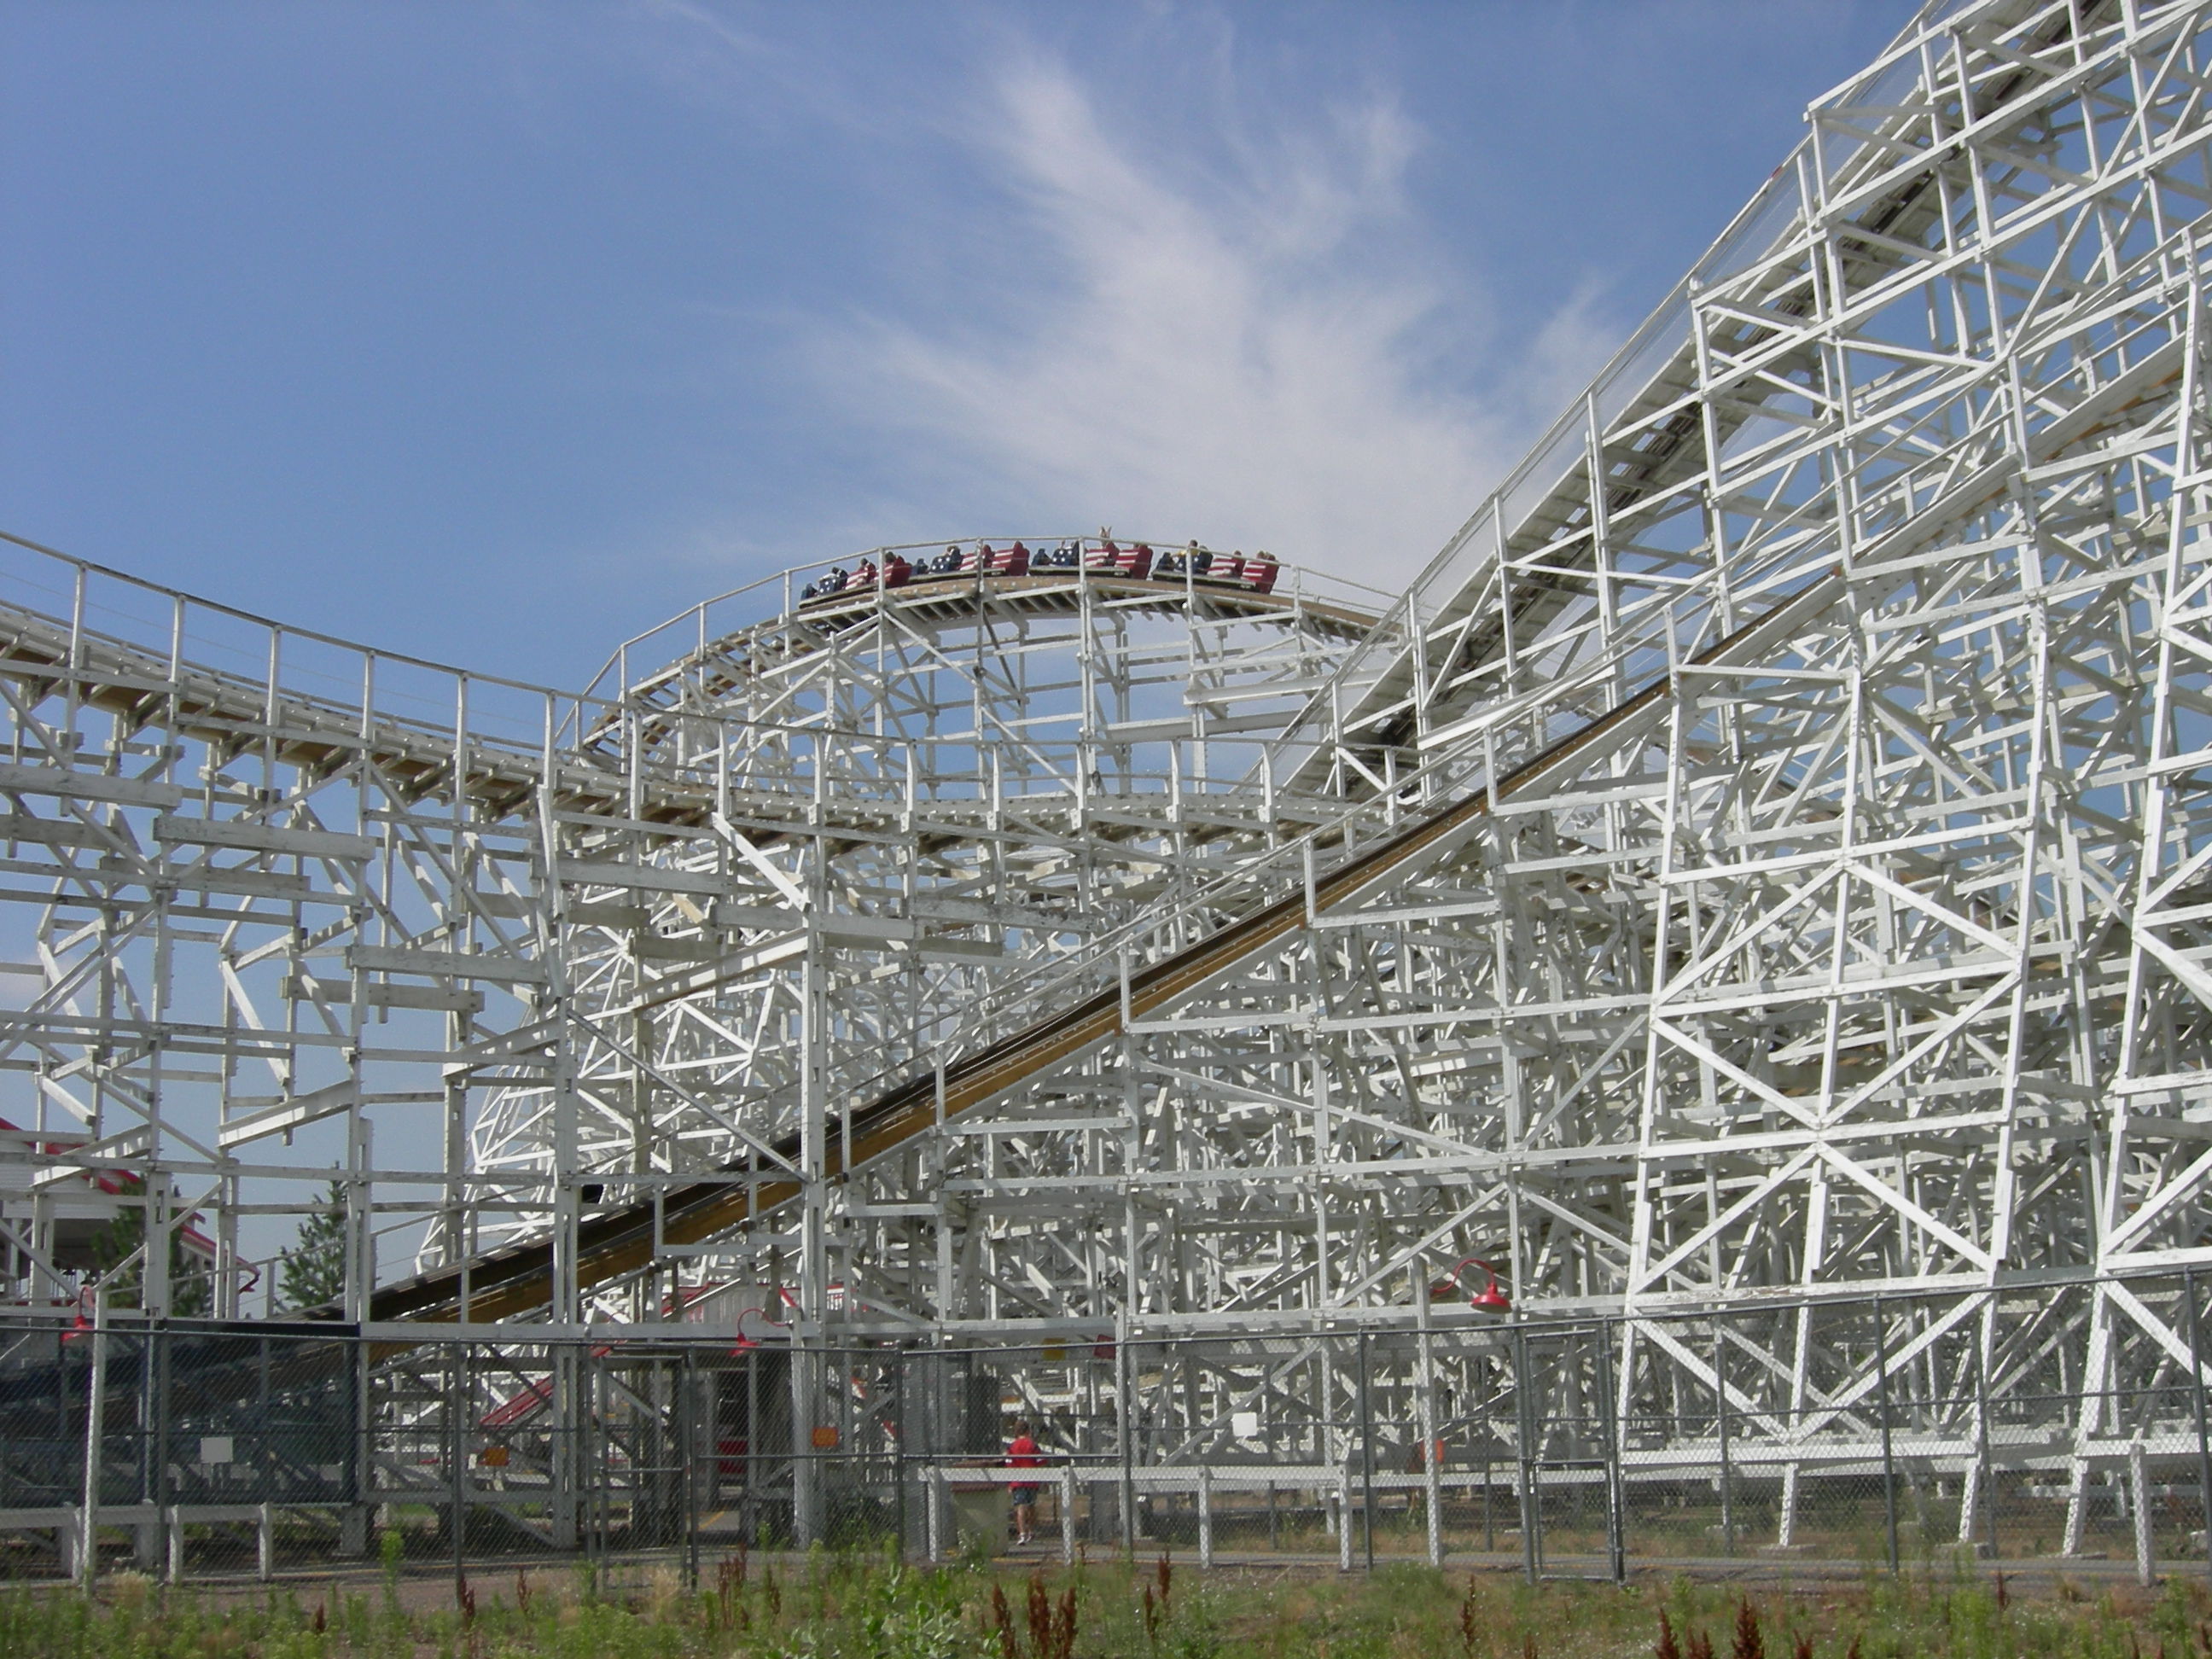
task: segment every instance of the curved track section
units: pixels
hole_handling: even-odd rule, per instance
[[[548,1178],[567,1170],[604,1171],[602,1205],[651,1203],[658,1181],[742,1159],[800,1134],[810,1100],[842,1095],[941,1048],[1001,988],[1074,963],[1114,928],[1164,908],[1334,805],[1241,789],[1260,750],[1373,621],[1312,574],[1272,566],[1265,593],[1075,566],[1060,570],[986,572],[820,598],[718,635],[636,684],[586,732],[585,755],[636,753],[650,764],[714,775],[732,796],[711,824],[768,893],[750,897],[718,886],[721,854],[672,841],[656,889],[623,882],[582,891],[561,938],[573,1009],[593,1035],[571,1045],[579,1113],[562,1110],[562,1080],[550,1077],[496,1091],[471,1126],[469,1164],[487,1176]],[[849,741],[873,746],[868,790],[823,790],[818,756]],[[705,608],[659,630],[659,641],[708,630]],[[544,1229],[485,1219],[478,1244]],[[424,1265],[447,1259],[434,1238]]]

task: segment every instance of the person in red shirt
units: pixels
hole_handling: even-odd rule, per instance
[[[1033,1541],[1038,1486],[1034,1477],[1018,1473],[1008,1486],[1018,1543],[1024,1546]],[[1016,1434],[1008,1449],[1007,1465],[1014,1470],[1024,1473],[1042,1468],[1043,1461],[1027,1420],[1016,1423]]]

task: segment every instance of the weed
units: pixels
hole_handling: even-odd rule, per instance
[[[737,1553],[722,1560],[716,1567],[714,1587],[710,1602],[715,1625],[726,1629],[743,1629],[750,1622],[743,1595],[748,1568],[748,1552],[741,1543]]]
[[[404,1560],[405,1545],[404,1535],[397,1526],[386,1528],[380,1540],[380,1557],[387,1605],[396,1609],[398,1602],[398,1583]]]
[[[1951,1571],[1763,1597],[1677,1579],[1649,1601],[1569,1584],[1525,1586],[1500,1574],[1452,1579],[1405,1563],[1370,1577],[1176,1574],[1164,1555],[1118,1579],[1116,1594],[1099,1595],[1098,1569],[994,1573],[906,1566],[893,1555],[847,1550],[753,1575],[744,1551],[717,1561],[696,1595],[665,1565],[586,1598],[584,1582],[518,1571],[506,1600],[454,1582],[450,1611],[405,1613],[380,1596],[375,1576],[364,1594],[334,1584],[311,1601],[276,1589],[222,1603],[212,1594],[110,1578],[94,1600],[66,1585],[0,1589],[0,1654],[19,1659],[1712,1659],[1720,1637],[1723,1659],[2057,1659],[2209,1658],[2212,1604],[2195,1581],[2171,1581],[2161,1595],[2064,1599],[2014,1577],[2000,1607],[1994,1577]]]
[[[1076,1586],[1071,1583],[1063,1591],[1057,1605],[1053,1625],[1053,1646],[1044,1659],[1073,1659],[1078,1629],[1078,1594]]]
[[[1045,1586],[1042,1573],[1032,1573],[1028,1584],[1025,1608],[1032,1659],[1051,1659],[1054,1645],[1053,1611],[1049,1594]]]
[[[1765,1645],[1759,1617],[1747,1596],[1739,1598],[1730,1659],[1765,1659]]]

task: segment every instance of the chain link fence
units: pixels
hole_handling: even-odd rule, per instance
[[[0,1577],[68,1577],[130,1568],[179,1580],[368,1571],[484,1577],[563,1563],[600,1576],[699,1571],[739,1552],[823,1544],[939,1558],[1008,1551],[1047,1560],[1122,1548],[1215,1559],[1304,1558],[1350,1570],[1389,1558],[1516,1565],[1531,1576],[1608,1577],[1760,1557],[1892,1568],[1965,1553],[1997,1562],[2106,1559],[2139,1572],[2207,1569],[2208,1447],[2200,1285],[2180,1274],[2164,1280],[1772,1304],[1713,1314],[1573,1319],[1409,1309],[1395,1328],[1179,1339],[1080,1333],[1028,1346],[756,1343],[685,1328],[594,1341],[459,1340],[317,1325],[16,1323],[0,1336]],[[1030,1467],[1010,1468],[1007,1447],[1024,1424],[1040,1449]]]

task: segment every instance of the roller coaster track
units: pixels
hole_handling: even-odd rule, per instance
[[[748,681],[755,628],[716,641],[624,692],[642,776],[634,799],[614,738],[625,723],[625,711],[611,708],[587,728],[580,747],[551,749],[472,732],[459,754],[452,729],[363,710],[347,700],[276,690],[252,676],[183,659],[27,608],[0,603],[0,677],[21,684],[32,702],[63,692],[139,730],[157,727],[205,743],[218,757],[268,745],[271,758],[313,777],[333,775],[360,763],[375,768],[396,793],[410,799],[459,797],[494,819],[527,811],[547,785],[556,813],[627,818],[678,830],[707,823],[715,808],[715,791],[656,762],[653,754],[688,694],[704,713]],[[802,620],[823,636],[866,623],[884,605],[929,626],[987,614],[1066,614],[1075,610],[1079,578],[981,577],[866,594],[810,608]],[[1265,595],[1200,586],[1194,599],[1223,616],[1291,617],[1340,638],[1355,638],[1373,626],[1375,617],[1343,605],[1294,594]],[[1099,599],[1165,608],[1189,599],[1182,582],[1135,580],[1090,574],[1080,579]],[[833,795],[826,803],[833,813],[882,816]],[[60,559],[68,556],[3,532],[0,539]],[[933,802],[938,816],[957,816],[960,802]]]
[[[834,1177],[903,1146],[945,1119],[972,1110],[1121,1034],[1131,1022],[1158,1012],[1295,932],[1307,921],[1309,898],[1302,890],[1278,898],[1132,975],[1127,980],[992,1042],[935,1073],[913,1077],[852,1113],[849,1162],[833,1140],[823,1173]],[[1344,907],[1449,843],[1505,801],[1533,796],[1650,730],[1676,690],[1672,675],[1655,679],[1491,786],[1478,787],[1347,859],[1317,879],[1310,901],[1314,913]],[[732,1163],[707,1180],[583,1223],[577,1231],[575,1273],[580,1289],[646,1267],[660,1243],[696,1243],[744,1226],[800,1195],[799,1180],[773,1177],[734,1182],[748,1166]],[[547,1304],[553,1284],[553,1245],[540,1239],[380,1288],[369,1299],[372,1321],[497,1321]],[[1692,665],[1747,665],[1783,641],[1843,596],[1847,585],[1839,573],[1829,573],[1692,659]],[[787,1163],[799,1159],[799,1139],[793,1134],[773,1149]]]
[[[278,690],[246,673],[227,672],[10,605],[0,606],[0,675],[23,684],[33,699],[68,690],[82,704],[120,718],[132,729],[158,727],[206,743],[219,757],[269,744],[273,759],[313,775],[329,775],[361,761],[376,767],[401,794],[422,798],[454,793],[456,743],[453,730],[364,711],[343,699],[307,696],[289,688]],[[524,808],[549,781],[557,811],[606,816],[628,811],[623,777],[598,762],[557,755],[549,778],[542,750],[472,733],[458,787],[465,799],[496,817]],[[712,807],[712,790],[656,779],[648,785],[647,817],[673,823],[702,821]],[[2,532],[0,539],[59,559],[69,556]]]
[[[969,623],[980,618],[1064,617],[1078,614],[1084,597],[1116,608],[1165,611],[1189,605],[1214,617],[1284,621],[1347,642],[1364,638],[1377,622],[1374,612],[1293,590],[1266,593],[1209,582],[1069,570],[1022,575],[978,575],[933,579],[891,588],[871,587],[810,602],[794,612],[721,635],[626,690],[624,701],[636,724],[635,740],[648,754],[686,706],[713,707],[719,700],[746,692],[764,674],[791,670],[799,653],[775,652],[769,636],[811,636],[813,651],[828,650],[832,639],[893,613],[899,622],[927,629]],[[611,710],[586,733],[582,746],[587,752],[611,750],[624,717]]]
[[[1499,662],[1512,638],[1524,653],[1593,588],[1595,543],[1587,457],[1582,458],[1523,518],[1504,527],[1510,554],[1540,562],[1493,599],[1478,580],[1446,596],[1425,628],[1437,639],[1456,635],[1446,655],[1422,672],[1441,696],[1431,718],[1442,722],[1477,691],[1483,672]],[[1816,357],[1818,347],[1809,341],[1769,364],[1762,392],[1705,408],[1695,395],[1700,381],[1698,342],[1687,337],[1626,404],[1612,428],[1644,434],[1633,446],[1606,445],[1607,475],[1597,487],[1607,518],[1622,518],[1695,478],[1708,465],[1706,420],[1716,446],[1756,415],[1771,392]],[[1857,218],[1865,235],[1845,238],[1837,282],[1849,289],[1867,286],[1899,266],[1898,246],[1913,246],[1942,216],[1940,191],[1923,176],[1869,204]],[[1416,743],[1415,655],[1408,647],[1336,715],[1349,745],[1377,752]],[[1813,314],[1814,293],[1809,289],[1778,295],[1764,307],[1771,321],[1739,320],[1729,338],[1708,342],[1747,354]],[[2117,0],[2091,0],[2073,16],[2062,12],[2040,38],[2046,47],[2094,31],[2118,9]],[[2046,72],[2025,66],[1980,89],[1984,114],[1996,112],[2033,92]],[[1470,622],[1469,612],[1487,599],[1492,609]],[[1577,408],[1567,419],[1583,421],[1586,412]],[[1325,692],[1314,708],[1328,707]]]

